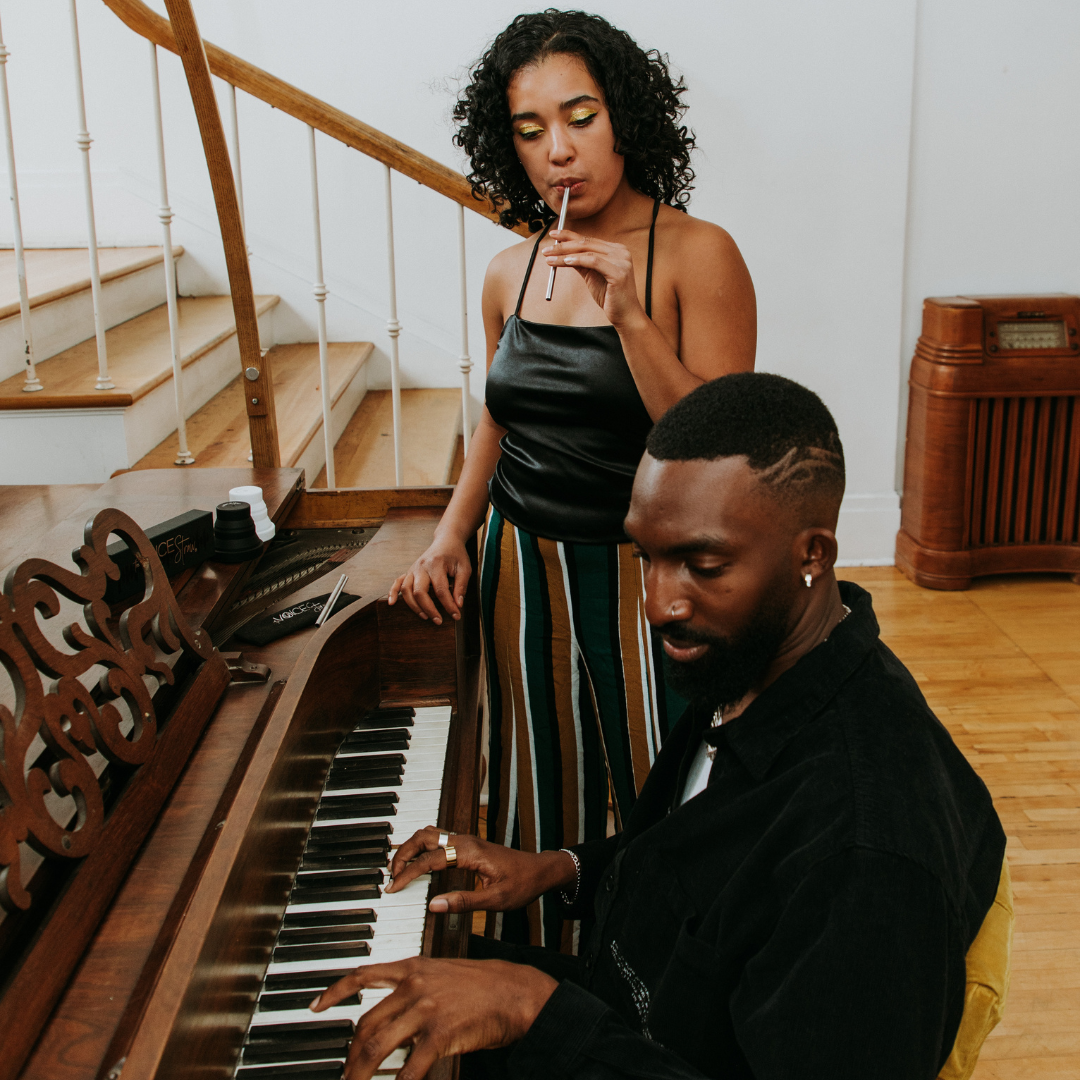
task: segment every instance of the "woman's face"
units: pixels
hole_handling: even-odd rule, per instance
[[[624,176],[624,158],[615,151],[615,136],[601,90],[579,56],[557,54],[518,70],[510,81],[507,93],[516,150],[529,178],[546,204],[557,214],[561,207],[564,186],[570,185],[569,218],[587,218],[600,211],[611,199]]]

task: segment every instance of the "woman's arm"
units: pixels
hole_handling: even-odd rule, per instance
[[[678,315],[678,337],[671,340],[645,312],[639,297],[632,256],[625,245],[598,240],[567,230],[550,234],[559,246],[544,248],[547,264],[575,268],[619,334],[627,361],[649,415],[656,421],[672,405],[704,382],[731,372],[753,370],[756,343],[756,304],[752,281],[735,243],[725,231],[709,223],[678,216],[681,220],[669,223],[665,243],[677,246],[677,258],[671,258]],[[654,313],[659,299],[654,287]]]
[[[431,596],[432,590],[452,619],[458,619],[472,569],[465,544],[483,523],[488,503],[488,483],[501,456],[500,441],[505,431],[494,422],[485,407],[473,436],[455,491],[436,529],[432,543],[407,572],[395,581],[388,594],[388,604],[396,604],[399,595],[419,617],[441,624],[442,618]],[[504,258],[501,254],[492,261],[485,279],[482,306],[487,350],[487,369],[491,366],[505,320],[503,316],[506,290]]]

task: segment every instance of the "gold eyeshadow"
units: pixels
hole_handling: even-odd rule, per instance
[[[521,137],[530,138],[542,133],[544,129],[541,125],[533,123],[523,123],[517,132]]]
[[[572,111],[569,118],[569,123],[581,123],[591,119],[597,114],[598,110],[595,108],[587,106],[579,106]]]

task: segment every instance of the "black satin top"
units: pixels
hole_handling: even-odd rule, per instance
[[[502,454],[489,485],[490,502],[506,519],[525,531],[556,540],[585,543],[625,543],[623,520],[628,510],[634,476],[652,423],[627,364],[617,331],[610,325],[577,327],[521,320],[520,308],[544,230],[533,249],[514,313],[506,322],[486,381],[486,405],[493,420],[507,432],[500,442]],[[644,309],[651,318],[652,269],[657,200],[650,228]]]

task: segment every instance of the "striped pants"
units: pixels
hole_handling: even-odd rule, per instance
[[[488,762],[488,840],[528,851],[555,849],[605,837],[610,789],[618,821],[626,819],[670,725],[677,720],[684,703],[667,688],[662,676],[662,651],[645,618],[642,568],[627,544],[573,544],[537,537],[514,526],[491,508],[483,537],[480,574],[481,608],[487,664],[490,739]],[[573,928],[563,926],[558,910],[541,899],[526,909],[524,920],[510,913],[496,919],[498,937],[568,949]]]

